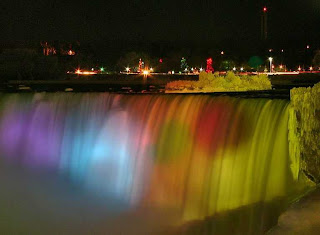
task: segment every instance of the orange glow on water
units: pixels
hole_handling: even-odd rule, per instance
[[[94,75],[98,73],[95,71],[82,71],[79,69],[78,68],[75,72],[75,74],[82,75]]]

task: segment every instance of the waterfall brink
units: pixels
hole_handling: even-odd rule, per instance
[[[180,212],[182,221],[202,219],[220,212],[227,211],[256,203],[267,202],[286,196],[290,191],[294,180],[290,168],[288,144],[288,101],[263,99],[244,99],[225,97],[214,97],[203,95],[122,95],[103,93],[66,94],[60,93],[44,94],[6,94],[1,96],[0,143],[1,156],[6,161],[36,170],[46,170],[68,178],[72,184],[80,185],[85,191],[122,202],[128,208],[144,206],[175,209]]]

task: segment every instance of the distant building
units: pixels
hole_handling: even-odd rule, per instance
[[[72,56],[76,55],[76,51],[73,48],[75,47],[71,44],[73,43],[58,43],[43,41],[45,42],[40,42],[40,44],[42,48],[43,55],[48,56],[56,55],[67,56]]]
[[[57,52],[55,48],[47,42],[42,42],[40,43],[42,47],[43,55],[47,56],[51,55],[55,55]]]

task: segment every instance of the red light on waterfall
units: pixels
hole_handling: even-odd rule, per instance
[[[249,127],[248,124],[249,119],[246,119],[245,113],[242,111],[236,114],[235,109],[235,105],[231,102],[219,101],[213,104],[208,104],[199,118],[199,124],[195,131],[196,135],[195,139],[203,149],[205,151],[212,153],[211,156],[214,156],[214,154],[219,148],[225,144],[230,148],[238,146],[246,137],[245,133],[246,133]],[[233,137],[226,144],[224,141],[225,136],[222,136],[222,133],[228,133],[228,120],[234,120],[234,127],[238,131],[235,131]]]
[[[264,7],[263,10],[263,12],[267,12],[267,7]]]

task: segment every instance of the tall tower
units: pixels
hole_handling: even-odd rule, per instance
[[[264,6],[262,11],[261,18],[261,39],[265,41],[266,40],[267,40],[268,35],[267,20],[267,16],[268,10],[266,6]]]

